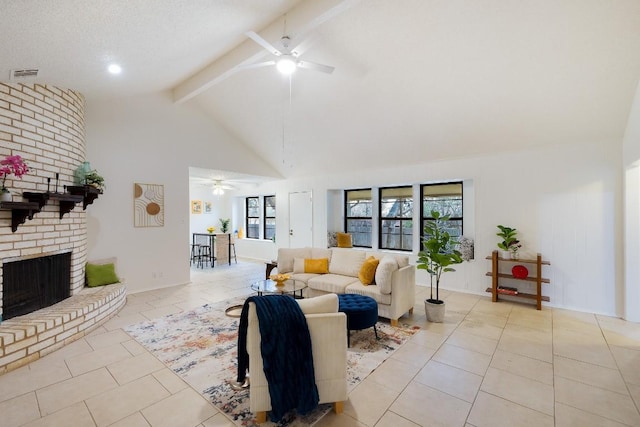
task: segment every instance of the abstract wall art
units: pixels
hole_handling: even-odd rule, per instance
[[[134,183],[134,227],[160,227],[164,226],[164,185],[150,184]]]
[[[194,214],[201,214],[202,212],[202,201],[200,200],[192,200],[191,203],[191,213]]]

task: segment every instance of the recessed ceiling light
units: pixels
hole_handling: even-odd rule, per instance
[[[112,64],[108,66],[108,71],[112,74],[117,74],[121,73],[122,69],[118,64]]]

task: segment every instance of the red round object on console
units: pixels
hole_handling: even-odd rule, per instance
[[[520,279],[524,279],[528,277],[528,270],[525,266],[521,265],[515,265],[512,269],[512,274],[514,278]]]

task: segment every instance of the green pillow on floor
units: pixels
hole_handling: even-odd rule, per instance
[[[113,263],[103,264],[96,264],[86,263],[86,278],[88,287],[95,287],[121,282],[115,272],[115,267]]]

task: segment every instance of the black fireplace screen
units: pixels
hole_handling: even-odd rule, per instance
[[[3,310],[3,320],[26,314],[59,302],[70,296],[71,264],[71,252],[66,253],[3,263],[3,294],[2,298]]]

